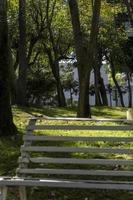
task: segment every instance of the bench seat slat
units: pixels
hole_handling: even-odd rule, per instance
[[[88,182],[73,181],[65,180],[58,180],[42,179],[38,180],[34,179],[30,180],[22,179],[11,179],[7,180],[7,179],[5,180],[1,180],[0,182],[0,186],[35,186],[40,186],[45,187],[43,186],[52,187],[69,188],[86,188],[84,189],[90,188],[95,189],[93,188],[100,189],[113,189],[118,190],[116,189],[127,190],[133,190],[133,183],[131,182],[106,181],[95,181],[88,180]]]
[[[41,115],[41,119],[52,120],[59,121],[57,120],[66,121],[89,121],[104,122],[133,122],[133,119],[128,119],[124,118],[126,119],[122,118],[124,119],[120,118],[115,118],[117,119],[113,118],[81,118],[75,117],[77,118],[71,117],[51,117],[43,115],[42,117]],[[35,117],[35,119],[39,119],[39,117]]]
[[[43,147],[45,146],[26,146],[28,147],[22,146],[21,149],[21,151],[36,152],[68,152],[75,153],[73,152],[80,153],[111,153],[128,154],[133,154],[133,149],[111,148],[105,148],[85,147],[87,148],[79,147],[61,147],[49,146]]]
[[[126,130],[127,132],[127,130],[132,131],[133,129],[133,125],[129,125],[131,126],[127,125],[123,126],[124,125],[116,126],[102,126],[104,125],[98,126],[94,126],[82,125],[78,126],[80,125],[75,126],[77,125],[29,125],[28,128],[28,130],[85,130],[83,131],[89,130],[87,131],[92,130],[102,130],[111,131],[109,130],[116,131],[122,131]]]
[[[88,136],[84,137],[79,137],[75,136],[75,137],[70,136],[72,137],[68,136],[48,136],[38,135],[40,136],[36,135],[24,135],[23,140],[25,141],[29,140],[27,141],[93,141],[91,142],[98,141],[102,141],[117,142],[133,142],[133,137],[86,137]]]
[[[26,169],[18,169],[18,173],[27,174],[53,174],[70,175],[88,175],[105,176],[127,176],[125,177],[130,176],[128,177],[133,176],[133,171],[122,171],[118,170],[120,171],[114,170],[87,170],[71,169],[49,169],[37,168],[33,169],[30,168]]]
[[[19,161],[21,163],[29,163],[29,161],[33,162],[34,163],[48,163],[65,164],[90,164],[107,165],[113,165],[111,166],[120,165],[126,165],[133,166],[133,160],[114,159],[85,159],[69,158],[57,158],[41,157],[37,157],[26,159],[28,158],[21,158],[20,156]]]

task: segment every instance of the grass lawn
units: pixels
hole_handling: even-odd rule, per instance
[[[22,137],[25,131],[26,126],[30,117],[34,115],[38,116],[43,115],[53,116],[74,117],[76,116],[76,108],[46,108],[42,109],[32,108],[23,108],[13,107],[14,121],[18,128],[19,132],[19,136],[16,138],[1,138],[0,143],[0,176],[11,175],[15,175],[15,170],[18,166],[17,161],[19,154],[20,145],[22,144]],[[40,189],[36,188],[30,188],[28,191],[29,195],[28,200],[50,200],[50,196],[55,194],[55,197],[51,198],[51,200],[85,200],[86,196],[90,200],[133,200],[133,192],[104,190],[86,190],[80,189],[76,190],[72,189],[54,189],[44,188]],[[117,108],[97,107],[92,107],[91,109],[92,113],[92,117],[103,118],[126,118],[126,108]],[[17,189],[13,189],[11,188],[8,196],[8,200],[19,200],[18,193]],[[127,132],[129,133],[122,132],[118,133],[116,132],[113,134],[118,135],[131,136],[133,131]],[[117,144],[122,145],[127,147],[132,144]],[[72,131],[68,133],[71,135],[75,135]],[[60,134],[59,132],[57,133],[50,132],[50,134]],[[97,132],[94,134],[98,135],[102,134],[98,132]],[[98,144],[97,145],[105,145],[102,143]],[[90,135],[92,133],[86,133]],[[108,133],[108,134],[112,135],[112,133]],[[67,132],[63,134],[68,134]],[[76,134],[81,134],[81,132]],[[105,135],[107,133],[102,133]],[[111,145],[113,144],[108,144]]]

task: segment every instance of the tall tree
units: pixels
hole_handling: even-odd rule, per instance
[[[103,79],[101,75],[100,68],[101,70],[102,62],[102,58],[103,56],[100,52],[100,48],[98,51],[99,56],[98,54],[96,60],[95,58],[94,68],[94,72],[95,86],[94,84],[95,92],[95,104],[99,106],[104,106],[102,105],[106,106],[108,105],[108,101],[107,97],[106,90]]]
[[[110,63],[112,77],[114,82],[119,94],[121,106],[124,107],[124,102],[121,88],[119,85],[115,76],[116,72],[115,74],[115,67],[114,63],[115,59],[113,56],[114,55],[110,55],[109,61]]]
[[[69,4],[73,29],[75,44],[76,54],[77,58],[77,62],[79,78],[79,94],[78,109],[77,116],[80,117],[89,117],[91,116],[89,102],[89,82],[90,72],[93,66],[94,61],[96,54],[97,38],[99,30],[99,18],[100,14],[101,0],[95,0],[92,7],[93,9],[93,13],[91,25],[90,35],[89,42],[88,40],[83,34],[81,27],[81,23],[80,21],[78,4],[76,0],[69,0]]]
[[[127,10],[131,24],[132,28],[133,26],[133,0],[126,0],[122,1],[124,2],[127,8]]]
[[[17,86],[17,93],[16,97],[17,101],[17,104],[22,105],[26,105],[26,90],[27,72],[27,65],[26,48],[26,18],[25,14],[26,0],[19,0],[19,72]]]
[[[5,135],[12,135],[16,134],[17,130],[13,122],[13,120],[10,102],[10,68],[9,55],[8,36],[7,14],[7,1],[5,0],[1,0],[0,5],[0,136]]]
[[[52,72],[56,81],[57,93],[58,102],[58,106],[64,107],[65,105],[66,107],[66,102],[64,93],[62,85],[60,78],[60,76],[59,61],[64,58],[63,57],[64,55],[61,55],[62,51],[61,51],[62,49],[60,43],[61,38],[62,40],[62,34],[60,30],[60,27],[56,30],[52,27],[53,18],[55,13],[56,0],[53,2],[52,9],[52,15],[50,12],[50,0],[47,0],[46,13],[47,31],[49,42],[49,46],[50,44],[51,48],[48,48],[45,41],[44,48],[44,49],[48,56],[51,69],[52,69]],[[66,50],[65,54],[67,52],[67,48]],[[64,54],[64,52],[62,53]],[[56,35],[55,33],[56,32]]]
[[[61,80],[60,79],[60,70],[59,61],[65,57],[68,52],[70,45],[69,39],[70,37],[68,39],[69,31],[66,30],[68,20],[66,16],[67,16],[64,8],[62,5],[62,1],[51,0],[46,0],[45,2],[41,0],[37,1],[38,2],[32,1],[31,7],[32,5],[32,11],[31,9],[30,14],[32,19],[33,25],[31,28],[33,29],[31,41],[36,41],[37,45],[35,46],[37,46],[44,50],[42,54],[46,54],[49,60],[49,65],[51,69],[56,85],[57,97],[58,105],[64,107],[62,106],[66,106],[66,103],[63,89]],[[60,8],[61,12],[57,12]],[[62,21],[66,23],[63,24],[61,23]],[[43,43],[43,48],[42,46]]]

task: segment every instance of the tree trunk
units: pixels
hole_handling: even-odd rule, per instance
[[[108,106],[108,101],[107,97],[106,90],[103,79],[100,75],[99,77],[100,89],[101,99],[102,97],[102,102],[103,106]]]
[[[131,24],[132,28],[133,26],[133,0],[128,1],[130,0],[124,0],[124,2],[127,8],[127,10]]]
[[[16,76],[14,68],[12,54],[11,50],[10,43],[8,44],[9,48],[8,47],[9,51],[9,58],[10,72],[10,81],[11,95],[11,105],[17,104],[16,103],[16,98],[15,100],[16,94]]]
[[[98,73],[99,75],[97,68],[97,66],[94,66],[94,83],[95,97],[95,105],[99,106],[103,105],[102,104],[99,91],[99,85],[100,87],[99,82],[99,78]]]
[[[58,40],[61,38],[56,39],[55,35],[54,35],[55,33],[52,28],[52,19],[50,15],[49,17],[50,12],[49,11],[50,2],[51,1],[47,0],[46,13],[46,19],[48,31],[49,37],[49,41],[52,48],[53,49],[49,49],[44,43],[44,46],[45,50],[48,55],[50,64],[50,66],[52,70],[53,75],[56,81],[57,92],[58,104],[59,107],[65,107],[66,105],[66,101],[62,85],[60,78],[59,65],[59,61],[60,53],[58,46]],[[52,17],[53,17],[56,1],[54,1],[52,11]]]
[[[72,23],[74,36],[76,53],[78,70],[79,80],[79,94],[78,107],[77,116],[80,117],[89,117],[91,116],[90,112],[89,99],[89,73],[90,70],[88,65],[89,61],[88,56],[88,50],[86,45],[85,47],[87,40],[85,43],[85,39],[82,34],[80,22],[79,15],[78,5],[76,0],[69,0],[69,4],[71,16]]]
[[[70,88],[70,105],[73,106],[73,97],[72,88]]]
[[[16,97],[17,103],[18,105],[25,106],[26,104],[26,94],[27,70],[27,65],[26,50],[26,23],[25,8],[25,4],[26,4],[25,0],[19,0],[19,74],[17,82],[17,93]]]
[[[103,80],[102,76],[101,78],[100,69],[101,65],[98,65],[94,67],[95,79],[95,91],[96,101],[96,105],[101,106],[106,106],[108,105],[108,101],[105,87]]]
[[[113,61],[112,57],[111,59],[110,57],[110,62],[112,77],[114,82],[119,94],[121,106],[124,107],[125,107],[123,99],[123,97],[121,89],[115,77],[115,67]]]
[[[55,79],[56,81],[57,90],[58,102],[58,106],[61,107],[65,107],[66,106],[66,102],[64,93],[60,78],[59,67],[59,63],[57,59],[52,66],[50,67],[52,67],[52,71]]]
[[[77,117],[91,117],[91,113],[89,103],[89,81],[90,73],[85,74],[87,75],[83,74],[85,75],[82,74],[82,77],[80,74],[79,79],[79,89],[80,93],[79,95],[78,106]]]
[[[69,0],[69,6],[70,10],[74,36],[76,53],[78,70],[79,80],[79,94],[78,107],[77,116],[80,117],[91,117],[89,101],[89,86],[90,72],[93,66],[94,61],[95,57],[98,32],[99,30],[99,25],[98,27],[99,22],[100,10],[101,0],[95,0],[93,7],[93,14],[91,26],[90,40],[89,41],[83,35],[81,29],[79,14],[78,4],[76,0]]]
[[[59,79],[57,81],[56,79],[57,85],[57,92],[58,102],[58,106],[61,107],[66,107],[66,103],[65,96],[63,90],[62,85]]]
[[[7,15],[7,4],[6,0],[1,0],[0,5],[0,136],[13,135],[17,133],[17,130],[13,122],[13,118],[11,109],[10,100],[10,63],[9,58],[8,39],[8,34]]]
[[[59,67],[59,62],[57,58],[56,57],[55,61],[52,55],[51,49],[48,48],[44,45],[45,52],[47,53],[51,69],[54,77],[56,81],[57,94],[58,104],[59,107],[66,107],[66,101],[63,89],[60,78]]]
[[[128,87],[129,99],[128,97],[129,101],[128,106],[130,109],[132,106],[132,91],[130,82],[130,78],[129,73],[127,73]]]
[[[101,106],[103,105],[106,106],[108,105],[107,94],[106,96],[106,91],[103,80],[101,76],[100,67],[101,69],[102,61],[102,52],[101,54],[99,49],[99,52],[97,49],[98,53],[97,51],[97,56],[94,63],[94,69],[95,85],[95,91],[96,105]]]

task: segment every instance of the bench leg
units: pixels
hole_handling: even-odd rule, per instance
[[[27,200],[26,187],[24,186],[20,186],[19,188],[20,200]]]
[[[8,189],[5,185],[4,187],[0,187],[0,200],[6,200],[7,194],[7,189]]]

